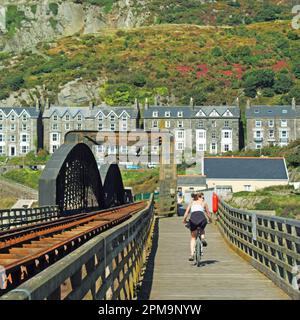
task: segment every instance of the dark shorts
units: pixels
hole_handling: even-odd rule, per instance
[[[191,215],[189,222],[190,227],[190,231],[195,231],[199,227],[203,230],[204,230],[207,224],[207,220],[205,215],[204,212],[198,211],[200,212],[192,212]]]

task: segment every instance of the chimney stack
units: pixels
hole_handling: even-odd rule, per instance
[[[147,97],[145,100],[145,110],[148,110],[149,106],[149,101]]]
[[[50,104],[48,96],[46,99],[45,105],[45,109],[50,109]]]
[[[190,105],[194,110],[194,100],[192,96],[190,99]]]
[[[35,103],[35,107],[37,112],[39,112],[40,108],[39,100],[36,96]]]
[[[249,109],[251,106],[250,99],[248,99],[247,102],[246,108]]]
[[[295,110],[296,108],[296,100],[294,97],[292,100],[292,109]]]

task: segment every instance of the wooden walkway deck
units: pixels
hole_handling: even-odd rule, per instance
[[[271,281],[240,257],[227,246],[216,226],[210,225],[207,228],[207,233],[208,247],[204,250],[203,265],[198,268],[188,261],[189,253],[189,230],[185,228],[182,222],[182,217],[175,217],[173,218],[161,218],[156,220],[155,233],[152,251],[149,258],[145,275],[143,281],[142,288],[138,297],[140,299],[201,300],[210,299],[208,300],[227,299],[231,300],[238,299],[260,299],[264,300],[289,299],[289,297],[280,289],[274,285]]]

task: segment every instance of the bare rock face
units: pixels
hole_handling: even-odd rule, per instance
[[[36,46],[40,42],[51,41],[59,38],[73,35],[76,33],[86,34],[99,32],[102,29],[108,27],[131,27],[141,25],[147,16],[147,13],[142,10],[136,10],[136,5],[140,8],[144,7],[145,1],[139,0],[120,0],[116,2],[109,12],[105,12],[105,8],[100,6],[92,5],[85,3],[77,3],[71,0],[62,1],[54,0],[27,1],[23,0],[15,1],[10,1],[6,0],[2,6],[0,25],[3,18],[3,6],[8,11],[9,6],[17,6],[17,10],[24,18],[21,23],[13,32],[4,31],[4,36],[0,37],[0,49],[11,52],[20,52],[25,49],[30,49]]]
[[[83,106],[88,105],[91,101],[97,104],[101,102],[99,92],[100,94],[100,86],[105,82],[101,78],[96,81],[90,82],[84,81],[81,79],[77,79],[70,82],[63,86],[57,97],[57,103],[62,105]]]

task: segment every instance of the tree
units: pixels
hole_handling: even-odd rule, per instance
[[[300,79],[300,62],[297,62],[293,64],[292,70],[296,77],[296,78]]]
[[[293,82],[289,74],[281,73],[279,73],[276,78],[275,81],[274,85],[274,89],[277,94],[281,94],[289,92],[289,91],[293,84]]]
[[[223,52],[221,48],[219,47],[214,47],[212,50],[212,56],[217,57],[219,57],[223,55]]]

